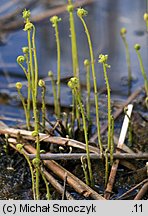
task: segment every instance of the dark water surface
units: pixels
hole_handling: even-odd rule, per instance
[[[132,73],[134,80],[132,84],[132,91],[143,85],[143,78],[140,71],[138,59],[133,47],[135,43],[141,43],[141,53],[146,71],[148,75],[148,33],[146,33],[146,27],[143,19],[143,15],[146,10],[146,1],[138,0],[95,0],[93,4],[84,7],[90,12],[85,19],[91,34],[96,62],[96,67],[98,87],[102,89],[105,85],[102,68],[97,62],[100,53],[107,54],[109,55],[109,63],[112,67],[108,71],[109,80],[111,85],[112,95],[113,98],[124,99],[128,98],[127,73],[127,67],[125,53],[125,48],[122,40],[120,36],[120,29],[125,26],[127,30],[127,40],[129,44],[131,59]],[[8,34],[0,31],[0,116],[1,120],[3,116],[8,118],[7,124],[18,126],[24,118],[24,112],[20,105],[19,99],[15,88],[15,84],[17,81],[26,82],[25,76],[16,62],[17,56],[22,54],[21,48],[27,45],[27,34],[22,29]],[[26,170],[26,163],[21,161],[21,166],[16,166],[14,170],[10,169],[10,164],[8,163],[15,161],[15,157],[13,160],[13,155],[9,158],[4,159],[3,144],[0,139],[1,144],[0,149],[1,154],[0,161],[3,168],[0,173],[0,199],[28,199],[32,196],[28,193],[31,183],[28,177],[28,170]],[[56,76],[56,45],[54,31],[48,19],[43,22],[36,25],[36,38],[38,58],[39,68],[39,77],[46,78],[49,70],[52,70]],[[61,14],[62,22],[59,23],[59,27],[61,43],[61,75],[63,79],[61,89],[61,102],[63,106],[69,106],[71,103],[71,92],[67,85],[67,78],[72,76],[71,49],[71,45],[69,27],[69,17],[67,11],[66,13]],[[84,59],[89,58],[88,46],[86,36],[82,24],[75,13],[75,18],[77,37],[81,83],[85,86],[85,70],[83,66]],[[53,105],[53,100],[51,88],[51,83],[47,81],[47,91],[46,102]],[[104,101],[104,94],[100,99],[100,103],[102,104],[101,111],[106,109],[107,105]],[[38,13],[44,9],[42,5],[32,10],[33,14]],[[6,0],[0,0],[0,6],[7,2]],[[26,95],[25,86],[23,89],[23,94]],[[102,113],[101,119],[105,121]],[[54,2],[61,3],[62,1],[52,1]],[[19,120],[16,123],[15,119]]]
[[[112,93],[120,97],[123,96],[127,97],[128,91],[125,80],[127,76],[127,69],[125,53],[125,48],[120,36],[120,30],[123,26],[127,28],[127,40],[129,44],[130,52],[131,56],[132,74],[135,81],[132,84],[132,91],[143,84],[143,78],[139,69],[139,65],[135,51],[133,47],[135,43],[140,43],[142,47],[141,52],[147,73],[148,63],[147,59],[148,57],[148,36],[143,18],[143,15],[146,10],[146,1],[134,0],[96,0],[93,4],[84,7],[90,12],[85,19],[91,34],[96,62],[96,67],[98,88],[105,86],[102,68],[97,62],[98,56],[101,53],[109,55],[109,61],[111,68],[108,72],[109,80],[111,85]],[[15,85],[15,81],[25,81],[24,74],[17,64],[16,61],[17,56],[22,54],[21,48],[27,45],[26,31],[20,30],[7,34],[0,33],[2,39],[0,49],[0,92],[5,93],[14,98],[15,92],[15,88],[11,88]],[[56,75],[56,47],[54,31],[49,20],[46,20],[40,24],[36,25],[37,33],[37,39],[36,37],[39,67],[39,73],[40,77],[47,77],[48,70],[52,70]],[[69,17],[67,11],[66,13],[61,14],[62,20],[59,24],[61,43],[61,77],[66,78],[72,75],[71,58],[71,44],[69,34]],[[81,83],[85,85],[85,70],[83,66],[83,62],[85,58],[89,58],[88,48],[86,36],[82,24],[77,16],[75,16],[75,21],[76,25],[78,48]],[[66,105],[71,103],[70,98],[70,91],[67,87],[67,82],[65,81],[62,87],[62,96],[67,95],[62,98],[62,104]],[[48,92],[51,96],[46,99],[52,101],[52,93],[49,85]],[[35,13],[39,13],[42,7],[39,7],[31,12]],[[0,110],[3,114],[3,110],[1,107]],[[1,4],[5,2],[1,0]]]
[[[146,33],[146,28],[143,19],[143,15],[146,10],[146,1],[134,0],[135,1],[123,0],[97,0],[92,4],[85,7],[89,13],[87,17],[85,18],[91,35],[96,61],[96,67],[98,87],[102,87],[105,85],[102,68],[97,62],[98,56],[101,53],[109,55],[109,61],[111,68],[108,72],[109,80],[111,85],[112,93],[120,97],[123,96],[127,97],[128,89],[126,85],[127,75],[127,67],[125,53],[125,49],[119,33],[122,27],[127,27],[127,40],[129,44],[131,57],[132,73],[134,80],[132,84],[132,91],[143,84],[143,78],[140,71],[139,65],[135,51],[133,47],[135,43],[140,43],[142,47],[141,52],[145,68],[148,74],[148,33]],[[4,93],[13,98],[17,91],[11,86],[15,86],[15,82],[20,81],[25,81],[25,77],[22,71],[16,62],[17,56],[22,54],[21,48],[27,45],[27,33],[22,30],[12,32],[8,34],[1,33],[0,60],[0,93]],[[37,36],[36,40],[39,66],[39,73],[40,77],[47,77],[48,71],[51,70],[56,74],[56,47],[54,31],[48,19],[36,26],[37,32]],[[59,24],[59,28],[61,41],[61,76],[64,78],[68,77],[72,75],[71,56],[71,44],[69,34],[69,17],[67,12],[61,14],[62,20]],[[85,71],[83,64],[84,59],[89,58],[88,46],[86,36],[82,24],[75,13],[75,18],[77,37],[79,59],[81,83],[85,85]],[[67,81],[65,81],[62,87],[62,104],[66,105],[71,103],[70,98],[70,91],[67,87]],[[38,13],[44,8],[41,6],[31,12]],[[51,87],[47,88],[50,95],[50,101],[53,101],[52,96]],[[2,5],[5,1],[0,1]],[[2,108],[0,110],[3,114]]]

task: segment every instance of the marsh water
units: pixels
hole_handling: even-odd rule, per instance
[[[127,81],[128,71],[126,62],[125,49],[120,34],[120,30],[123,26],[127,29],[127,33],[126,37],[129,45],[131,60],[132,75],[133,79],[131,92],[143,85],[143,78],[141,74],[138,61],[137,56],[133,47],[135,43],[141,44],[141,50],[140,50],[147,73],[148,75],[148,35],[145,24],[143,20],[143,15],[146,11],[146,1],[134,0],[95,0],[94,3],[84,7],[88,10],[88,16],[85,18],[91,35],[96,63],[97,80],[99,89],[105,87],[105,85],[102,68],[97,62],[100,53],[107,54],[109,55],[109,63],[112,67],[108,71],[108,75],[112,92],[112,97],[120,99],[126,99],[128,96],[128,88]],[[17,81],[26,82],[25,76],[16,62],[17,56],[22,54],[22,47],[27,45],[27,36],[23,29],[20,29],[12,32],[0,32],[0,117],[8,118],[7,124],[8,124],[17,126],[15,121],[10,121],[11,117],[19,121],[24,118],[24,111],[18,106],[20,105],[15,88],[15,84]],[[56,77],[56,46],[54,30],[48,18],[41,23],[36,24],[36,39],[39,68],[39,76],[42,78],[47,78],[48,71],[52,70]],[[69,106],[71,103],[71,93],[67,86],[68,78],[72,76],[71,45],[69,27],[69,17],[67,11],[58,16],[60,16],[63,20],[59,24],[59,28],[61,43],[61,73],[62,81],[61,92],[62,100],[61,102],[63,106]],[[85,75],[86,73],[82,62],[87,58],[89,58],[88,46],[86,36],[81,22],[75,12],[75,19],[77,38],[77,43],[79,60],[81,85],[85,87]],[[46,102],[53,105],[53,100],[50,82],[47,82],[47,91]],[[42,5],[32,10],[32,14],[40,13],[44,8]],[[1,1],[0,4],[1,5],[7,1]]]
[[[101,53],[109,55],[109,61],[111,68],[108,72],[109,79],[111,86],[112,94],[119,96],[123,96],[127,97],[128,93],[127,82],[127,67],[125,53],[125,48],[122,40],[120,36],[120,29],[125,26],[127,30],[127,40],[129,44],[131,58],[132,76],[133,76],[132,91],[143,84],[143,78],[140,71],[139,65],[135,51],[133,47],[135,43],[140,43],[142,47],[141,52],[145,68],[148,68],[148,36],[143,18],[143,15],[146,10],[146,1],[132,0],[128,1],[128,0],[97,0],[88,6],[85,6],[89,13],[86,19],[87,24],[91,34],[96,62],[97,80],[99,89],[105,85],[102,68],[97,62],[98,56]],[[8,103],[8,107],[0,106],[0,113],[1,115],[13,112],[13,115],[16,109],[15,97],[16,93],[14,86],[16,81],[25,81],[25,77],[19,66],[17,65],[16,60],[17,56],[22,54],[21,48],[27,44],[27,39],[26,34],[21,28],[20,30],[7,33],[1,32],[0,34],[1,38],[0,47],[0,92],[4,97]],[[48,71],[51,70],[56,74],[56,47],[54,31],[48,19],[36,25],[37,32],[36,37],[37,48],[39,68],[39,77],[47,77]],[[65,78],[72,76],[71,55],[71,46],[69,28],[69,22],[68,13],[66,12],[60,15],[63,21],[59,23],[59,27],[61,42],[61,75],[63,79],[62,88],[62,95],[66,95],[62,99],[62,103],[66,105],[71,103],[70,98],[70,91],[67,87],[67,79]],[[85,86],[85,71],[83,64],[84,59],[89,58],[88,46],[86,36],[82,25],[75,13],[75,20],[77,36],[78,49],[81,83]],[[33,14],[41,12],[44,8],[40,6],[31,11]],[[45,100],[52,102],[52,95]],[[8,102],[6,97],[13,99]],[[16,114],[18,116],[18,110]]]

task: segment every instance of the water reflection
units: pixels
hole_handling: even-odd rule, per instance
[[[112,91],[118,94],[127,94],[127,87],[121,85],[122,76],[123,77],[127,76],[127,69],[124,46],[119,33],[122,26],[126,27],[128,32],[127,37],[130,49],[133,76],[139,79],[137,82],[133,83],[133,89],[134,89],[143,84],[143,79],[141,75],[137,58],[133,46],[136,42],[142,45],[141,53],[143,57],[145,68],[148,66],[147,58],[148,42],[147,43],[148,36],[145,31],[145,24],[143,20],[143,14],[146,9],[145,1],[133,0],[129,1],[129,0],[97,0],[92,5],[85,7],[88,9],[89,15],[85,18],[91,33],[96,61],[96,66],[98,86],[101,87],[105,85],[101,66],[97,62],[97,60],[99,53],[109,53],[109,63],[111,64],[111,68],[108,73]],[[49,19],[42,24],[37,26],[37,45],[39,64],[40,76],[46,77],[49,70],[52,70],[56,74],[56,45],[55,41],[54,30],[51,26]],[[17,31],[8,36],[6,45],[0,47],[0,70],[5,72],[7,81],[10,82],[9,77],[13,80],[13,74],[19,75],[23,73],[22,72],[16,63],[16,58],[21,52],[21,47],[26,45],[27,42],[26,37],[26,33],[22,31]],[[61,15],[62,21],[59,25],[61,41],[62,63],[61,65],[62,77],[66,77],[72,75],[71,58],[71,44],[69,34],[69,30],[68,13],[66,12]],[[79,51],[79,61],[81,77],[81,82],[85,84],[85,71],[83,65],[84,58],[89,58],[88,48],[86,36],[82,24],[75,14],[76,29],[77,33],[77,39]]]

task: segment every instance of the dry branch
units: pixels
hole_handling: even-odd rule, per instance
[[[86,153],[43,153],[45,154],[40,154],[40,159],[43,160],[79,160],[82,158],[80,157],[86,158],[88,158],[87,157]],[[128,159],[140,159],[147,160],[148,158],[148,153],[118,153],[114,153],[113,155],[114,159],[119,159],[123,160]],[[90,153],[90,157],[91,159],[102,160],[102,156],[101,154],[98,154]],[[16,144],[16,139],[12,138],[9,138],[8,141],[13,144]],[[29,154],[27,155],[30,159],[34,159],[36,156],[36,154]],[[110,158],[110,154],[108,152],[108,158]],[[105,155],[103,155],[104,156],[105,158]]]
[[[85,184],[85,183],[68,171],[61,166],[59,164],[52,160],[51,161],[47,160],[44,160],[44,165],[50,169],[53,173],[59,177],[64,181],[65,174],[67,174],[67,182],[70,186],[74,188],[76,192],[77,192],[81,195],[85,197],[90,198],[97,200],[105,200],[105,198],[104,198],[99,194],[91,188]],[[36,154],[36,149],[30,145],[28,144],[24,146],[24,147],[26,151],[32,154]],[[17,145],[17,142],[16,143]]]
[[[121,130],[121,131],[117,147],[121,149],[122,149],[123,144],[125,140],[128,127],[129,123],[129,118],[131,117],[133,106],[131,103],[129,106],[128,104],[128,108],[127,113],[125,116]],[[117,170],[119,163],[119,159],[116,159],[113,163],[110,174],[107,186],[104,197],[107,199],[109,199],[112,192],[113,185],[115,180]],[[115,151],[118,152],[118,150]]]
[[[134,199],[135,200],[141,200],[143,196],[147,193],[148,189],[148,182],[146,182],[142,187]]]
[[[126,192],[119,197],[118,198],[117,200],[120,200],[122,198],[123,199],[132,192],[134,192],[132,191],[136,189],[145,183],[148,183],[148,179],[146,179],[144,180],[138,184],[136,185]]]
[[[64,190],[62,185],[48,172],[47,171],[44,167],[43,172],[46,178],[57,191],[58,193],[62,195]],[[74,200],[74,199],[71,194],[67,191],[65,191],[65,195],[68,200]],[[10,143],[10,146],[17,151],[18,151],[18,150],[15,145]],[[26,153],[25,149],[24,151],[27,156],[29,155],[27,151]],[[15,139],[15,143],[16,145],[16,141]],[[14,140],[13,141],[14,143]]]
[[[49,153],[45,153],[47,154],[40,154],[41,161],[42,160],[79,160],[82,158],[80,157],[87,158],[87,155],[83,153],[70,153],[72,154],[67,153],[61,154],[63,153],[53,153],[55,154]],[[120,153],[114,153],[113,155],[114,159],[139,159],[137,160],[142,159],[147,160],[148,158],[148,153],[138,154],[132,154],[124,153],[118,154]],[[97,154],[90,154],[90,158],[93,159],[99,160],[98,159],[102,160],[102,158],[100,154],[96,155]],[[28,155],[30,159],[32,159],[36,157],[36,155],[35,154],[31,154],[29,155]],[[110,158],[110,154],[108,154],[108,158]],[[104,156],[105,158],[105,155]]]
[[[69,146],[85,150],[86,146],[84,143],[71,139],[59,137],[55,137],[41,133],[39,134],[40,140],[41,141],[42,141],[51,143],[63,146]],[[8,134],[12,137],[17,137],[19,133],[21,135],[23,139],[30,140],[34,140],[35,142],[35,138],[32,137],[32,132],[30,131],[18,129],[10,128],[0,127],[0,134]],[[90,151],[90,152],[94,153],[99,154],[99,149],[90,145],[89,147]]]
[[[45,170],[43,171],[46,178],[57,191],[62,195],[64,190],[63,186],[50,174]],[[69,200],[74,200],[73,196],[66,190],[65,193],[65,197]]]

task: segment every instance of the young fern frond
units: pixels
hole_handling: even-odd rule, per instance
[[[25,158],[29,166],[29,168],[31,173],[32,185],[32,189],[34,201],[36,199],[35,190],[35,184],[34,173],[33,168],[31,162],[29,158],[25,153],[23,149],[23,145],[21,144],[17,144],[16,147],[18,151],[22,154],[23,154],[23,155]]]
[[[98,96],[97,83],[96,79],[95,64],[94,54],[93,51],[91,39],[88,29],[83,17],[87,15],[87,11],[81,8],[80,7],[77,11],[77,14],[80,19],[81,20],[85,30],[85,34],[86,33],[89,46],[90,57],[91,61],[91,66],[93,79],[94,89],[95,104],[96,116],[96,121],[98,137],[98,143],[100,147],[100,151],[101,155],[103,152],[103,148],[101,139],[100,126],[99,111]]]
[[[110,68],[110,65],[107,64],[108,56],[109,55],[104,55],[100,54],[99,57],[99,61],[97,61],[103,65],[104,76],[106,84],[107,89],[107,93],[108,107],[108,148],[109,152],[111,148],[111,97],[110,90],[111,92],[109,82],[107,74],[107,68]]]
[[[60,87],[61,71],[61,48],[59,35],[58,22],[62,21],[60,20],[62,19],[57,17],[59,16],[55,16],[51,17],[50,21],[52,22],[52,26],[55,28],[55,32],[57,47],[57,117],[60,118]]]
[[[86,69],[86,79],[87,93],[86,104],[87,118],[89,122],[89,126],[91,123],[90,108],[90,94],[91,90],[90,81],[90,63],[88,59],[87,58],[84,62],[84,65]]]
[[[33,107],[33,112],[35,125],[34,128],[35,133],[36,131],[37,136],[35,136],[36,140],[36,158],[34,158],[38,161],[40,161],[40,143],[38,133],[39,135],[39,120],[37,104],[38,86],[38,67],[36,50],[35,39],[35,29],[34,25],[30,22],[30,11],[28,10],[24,10],[23,13],[23,17],[25,21],[25,24],[24,31],[28,32],[27,33],[28,40],[29,58],[30,71],[31,79],[31,88]],[[39,167],[37,167],[38,162],[37,164],[36,162],[36,198],[37,200],[40,198],[39,189]]]
[[[92,169],[91,166],[90,153],[89,149],[88,136],[87,126],[85,114],[83,105],[81,100],[81,96],[79,92],[79,83],[77,78],[75,77],[73,77],[73,79],[72,77],[68,83],[68,86],[74,91],[72,91],[76,98],[78,104],[80,108],[81,114],[82,115],[83,127],[85,139],[86,147],[87,161],[88,165],[89,175],[91,186],[95,185],[94,184],[93,179]]]
[[[40,79],[38,84],[42,89],[42,94],[41,92],[42,96],[42,123],[43,133],[45,130],[45,125],[46,111],[45,95],[46,93],[46,86],[44,80],[42,80]]]

